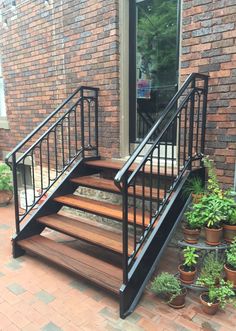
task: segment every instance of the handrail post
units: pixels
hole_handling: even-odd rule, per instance
[[[17,173],[16,155],[16,153],[13,153],[12,156],[12,168],[13,184],[14,196],[15,214],[15,219],[16,231],[17,235],[20,231],[19,216],[19,208],[18,191]]]
[[[204,82],[203,102],[202,109],[202,124],[201,141],[201,154],[204,155],[205,145],[205,136],[206,122],[207,104],[208,86],[208,76],[206,76]]]
[[[96,151],[96,156],[98,156],[99,155],[98,150],[98,143],[99,145],[98,140],[98,105],[99,107],[98,100],[98,89],[96,89],[95,94],[95,135]]]
[[[123,275],[123,283],[126,284],[128,283],[128,192],[127,175],[126,175],[123,180],[122,187],[122,191],[123,211],[122,210],[123,215],[122,230],[123,236],[123,255],[122,259]]]
[[[194,116],[195,98],[195,92],[196,82],[196,78],[194,77],[193,79],[191,89],[192,87],[193,92],[190,99],[190,110],[189,127],[189,138],[188,155],[190,160],[189,167],[188,167],[190,171],[192,168],[192,159],[193,141],[194,121]]]
[[[85,154],[84,147],[85,143],[84,130],[84,90],[82,86],[80,93],[81,97],[81,102],[82,100],[81,105],[81,140],[82,154],[83,159],[84,157],[84,152]]]

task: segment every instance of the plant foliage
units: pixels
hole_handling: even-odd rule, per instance
[[[226,257],[227,263],[231,268],[236,270],[236,237],[234,237],[234,239],[230,245],[226,252]]]
[[[167,272],[164,272],[157,276],[156,276],[151,284],[151,290],[158,295],[170,295],[170,297],[169,301],[173,300],[176,296],[180,295],[182,291],[181,284],[181,282],[173,275]]]
[[[138,43],[137,47],[143,63],[146,68],[145,72],[148,76],[152,72],[157,72],[158,74],[160,85],[160,72],[165,72],[165,84],[168,83],[166,79],[175,77],[176,65],[176,44],[177,22],[177,14],[176,0],[154,1],[150,0],[143,3],[142,2],[138,3],[139,14],[138,21]]]
[[[210,303],[220,302],[219,303],[221,308],[225,309],[226,304],[235,302],[235,294],[233,290],[233,285],[231,282],[227,281],[227,282],[222,279],[220,281],[220,286],[213,286],[209,288],[209,290],[208,294]]]
[[[12,176],[10,168],[5,164],[0,164],[0,190],[12,191],[13,190],[12,181]]]
[[[185,187],[183,191],[184,196],[187,197],[191,194],[195,194],[199,195],[200,194],[204,194],[205,190],[204,186],[202,182],[201,178],[197,177],[195,177],[188,180]]]
[[[208,288],[217,284],[218,282],[222,277],[224,262],[223,260],[216,256],[214,252],[210,252],[204,259],[204,260],[200,273],[196,283],[199,285],[208,287]]]
[[[190,210],[185,213],[186,226],[187,228],[192,230],[195,229],[200,229],[204,226],[205,222],[202,218],[199,217],[199,209],[195,207],[195,204],[194,207],[190,209]]]
[[[208,178],[207,185],[207,189],[210,194],[218,195],[222,195],[223,193],[220,186],[219,182],[217,178],[216,171],[213,160],[206,156],[203,160],[204,164],[208,171]]]
[[[184,265],[190,268],[196,265],[199,256],[196,252],[196,248],[188,246],[183,250],[184,256],[184,260],[183,265]]]

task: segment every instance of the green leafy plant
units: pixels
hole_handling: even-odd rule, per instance
[[[218,195],[222,195],[223,193],[218,180],[217,178],[216,171],[214,164],[214,161],[212,160],[207,156],[203,158],[204,166],[207,168],[208,172],[207,189],[210,194]]]
[[[163,297],[169,295],[168,302],[169,302],[182,293],[182,291],[181,282],[173,275],[167,272],[162,272],[161,274],[155,277],[151,284],[151,289],[154,293]]]
[[[229,224],[230,225],[236,225],[236,208],[232,208],[230,212],[229,213],[228,218],[225,223]]]
[[[170,0],[163,1],[150,1],[146,2],[140,1],[137,3],[138,11],[138,31],[137,46],[138,52],[143,60],[146,75],[150,76],[151,72],[157,72],[158,85],[164,83],[165,85],[175,77],[176,59],[176,34],[177,30],[176,17],[176,1]]]
[[[204,226],[205,222],[202,218],[199,217],[199,209],[195,207],[197,205],[193,205],[193,209],[192,207],[190,210],[185,213],[185,220],[186,220],[185,224],[186,228],[193,230],[194,229],[200,229]]]
[[[204,261],[201,269],[200,274],[196,282],[197,285],[205,286],[209,288],[210,287],[216,285],[222,277],[223,269],[224,265],[224,261],[218,257],[216,257],[215,253],[211,251],[204,259]]]
[[[3,191],[11,191],[13,190],[12,181],[12,176],[10,168],[5,164],[0,164],[0,190]]]
[[[213,286],[209,288],[208,296],[209,298],[209,303],[214,303],[219,302],[221,308],[225,309],[226,304],[235,302],[235,294],[233,290],[233,285],[231,282],[227,281],[227,282],[222,279],[220,281],[220,285],[218,286]]]
[[[202,223],[209,228],[218,228],[222,225],[221,224],[225,217],[221,199],[218,195],[213,194],[211,195],[203,196],[203,197],[200,202],[200,203],[194,205],[193,207],[196,212],[199,213],[199,217]]]
[[[202,182],[201,178],[197,177],[195,177],[188,180],[185,187],[184,188],[183,193],[185,197],[187,197],[191,194],[195,194],[197,195],[204,194],[205,190],[204,186]]]
[[[234,270],[236,270],[236,236],[230,245],[226,252],[226,261],[229,266]]]
[[[197,261],[199,256],[196,252],[196,248],[188,246],[183,250],[184,260],[183,265],[189,268],[190,268],[194,267],[197,263]]]

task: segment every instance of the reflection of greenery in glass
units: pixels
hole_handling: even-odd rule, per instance
[[[155,80],[155,84],[161,85],[165,84],[175,83],[176,79],[176,70],[177,66],[176,59],[176,52],[177,14],[177,0],[147,0],[137,4],[138,10],[138,31],[137,46],[140,60],[140,70],[150,79]]]

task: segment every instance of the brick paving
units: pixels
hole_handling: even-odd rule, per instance
[[[179,310],[175,310],[167,306],[151,293],[146,291],[135,312],[124,320],[119,318],[118,302],[108,294],[75,277],[44,262],[27,255],[14,260],[11,255],[11,237],[14,231],[13,210],[13,205],[0,208],[0,326],[0,330],[13,331],[33,331],[37,330],[48,331],[121,331],[183,331],[194,330],[217,331],[232,331],[236,329],[236,310],[228,306],[226,311],[220,310],[215,316],[209,317],[202,313],[196,293],[188,293],[186,308]],[[176,249],[169,248],[167,254],[163,257],[161,269],[174,271],[178,262],[176,255]]]

